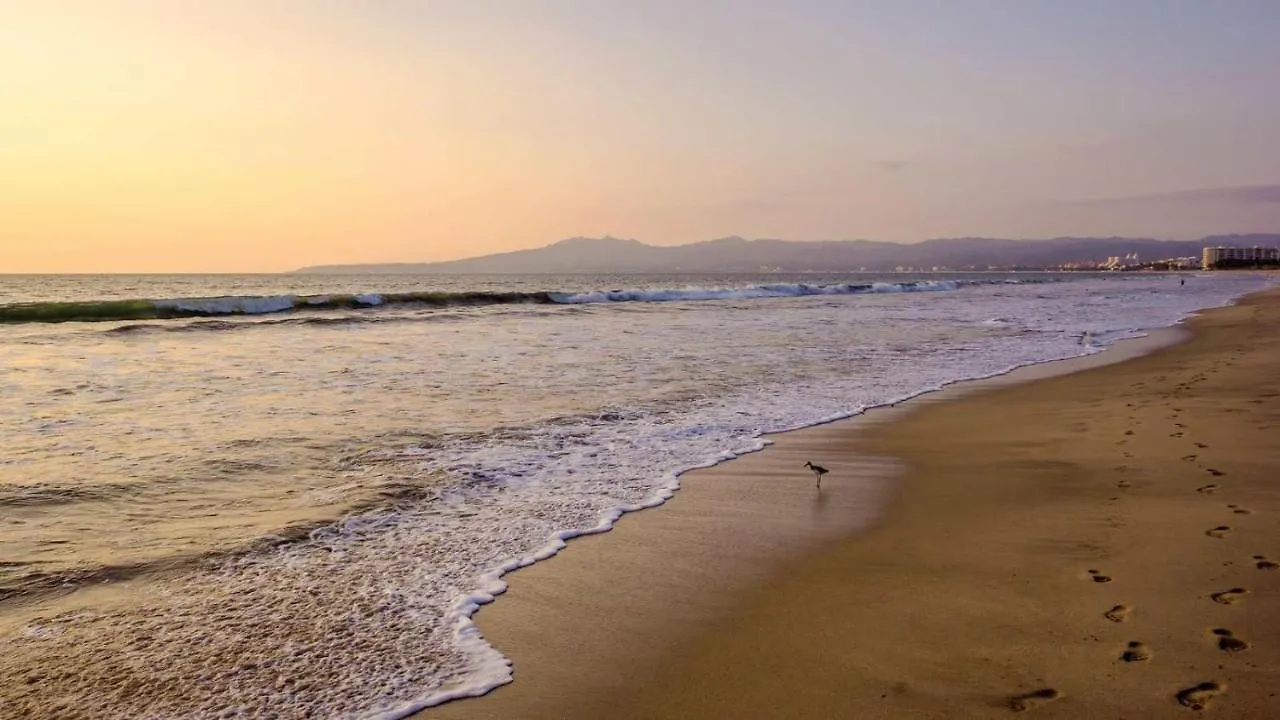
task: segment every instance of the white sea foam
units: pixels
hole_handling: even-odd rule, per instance
[[[178,310],[184,312],[214,315],[247,314],[263,314],[279,312],[293,308],[297,297],[290,295],[255,297],[189,298],[157,300],[155,304],[157,308]]]
[[[944,280],[897,283],[885,282],[836,284],[781,283],[744,287],[728,287],[724,288],[702,287],[653,289],[630,289],[576,293],[555,293],[551,296],[557,302],[569,304],[620,302],[656,302],[718,300],[733,300],[824,295],[848,295],[868,293],[888,293],[954,290],[961,286],[961,282]]]

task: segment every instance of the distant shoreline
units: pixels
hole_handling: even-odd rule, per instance
[[[1139,258],[1131,264],[1170,263],[1198,266],[1205,246],[1255,246],[1280,247],[1280,234],[1250,234],[1246,235],[1212,235],[1189,241],[1130,238],[1067,237],[1038,240],[995,238],[942,238],[911,244],[861,240],[799,242],[772,239],[748,240],[737,236],[682,245],[656,246],[619,238],[570,238],[547,246],[455,260],[424,263],[379,263],[316,265],[293,271],[302,274],[333,274],[368,273],[589,274],[882,272],[909,271],[969,272],[1045,268],[1099,269],[1130,264],[1125,258]]]

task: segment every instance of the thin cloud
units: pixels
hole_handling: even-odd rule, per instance
[[[1169,203],[1189,204],[1198,203],[1233,204],[1244,205],[1280,204],[1280,184],[1205,188],[1148,195],[1083,200],[1067,204],[1078,205],[1164,204]]]

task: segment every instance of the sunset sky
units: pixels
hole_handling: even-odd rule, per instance
[[[537,246],[568,236],[608,234],[673,245],[733,234],[801,240],[866,238],[907,242],[942,236],[1134,235],[1183,238],[1215,232],[1280,231],[1280,3],[1273,0],[1011,0],[757,1],[685,0],[278,0],[232,1],[0,0],[0,272],[276,271],[323,263],[441,260]]]

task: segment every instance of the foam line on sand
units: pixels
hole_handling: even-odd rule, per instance
[[[1280,298],[1271,292],[1191,320],[1192,340],[1146,355],[1182,331],[1165,332],[1088,358],[1037,366],[999,378],[964,384],[867,417],[776,436],[768,450],[685,476],[683,490],[660,510],[624,517],[612,533],[573,541],[571,551],[510,576],[511,591],[476,617],[481,632],[514,662],[516,681],[484,698],[452,703],[424,714],[441,718],[741,717],[999,717],[1020,709],[1045,717],[1186,715],[1190,706],[1272,712],[1280,642],[1264,641],[1280,575],[1263,569],[1275,562],[1280,501],[1269,481],[1280,459],[1270,437],[1280,419],[1280,386],[1270,359],[1280,354]],[[806,459],[831,469],[817,493]],[[1224,604],[1211,596],[1246,589]]]

